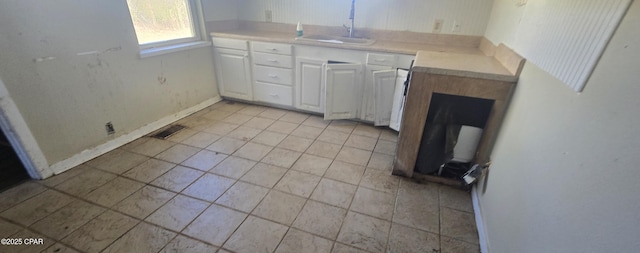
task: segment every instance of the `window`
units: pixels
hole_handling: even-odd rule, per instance
[[[155,55],[160,54],[162,50],[175,51],[190,48],[206,43],[201,41],[200,29],[199,25],[201,19],[198,0],[127,0],[128,5],[138,42],[142,50],[140,55],[144,57],[147,54]]]

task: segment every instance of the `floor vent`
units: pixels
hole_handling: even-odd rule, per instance
[[[161,139],[166,139],[171,136],[183,129],[186,127],[182,125],[173,125],[161,131],[151,136],[151,137]]]

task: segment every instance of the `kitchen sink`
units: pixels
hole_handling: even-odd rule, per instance
[[[326,43],[343,44],[366,45],[371,45],[375,43],[375,40],[370,39],[366,38],[356,38],[344,37],[325,35],[306,35],[301,37],[297,37],[296,40],[305,41],[312,41]]]

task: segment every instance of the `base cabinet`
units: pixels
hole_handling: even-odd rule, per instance
[[[253,100],[251,81],[251,74],[249,56],[247,51],[222,48],[214,48],[214,55],[217,71],[218,88],[222,96],[251,101]]]

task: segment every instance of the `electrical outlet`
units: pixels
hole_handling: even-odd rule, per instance
[[[265,10],[265,22],[269,23],[272,22],[272,11],[270,10]]]
[[[459,24],[457,20],[454,20],[452,30],[452,32],[456,32],[456,33],[461,31],[461,27],[460,22]]]
[[[106,129],[108,135],[110,135],[115,134],[115,130],[113,124],[111,122],[107,122],[105,125],[105,129]]]
[[[443,19],[436,19],[433,25],[433,33],[439,33],[441,32],[444,21]]]

